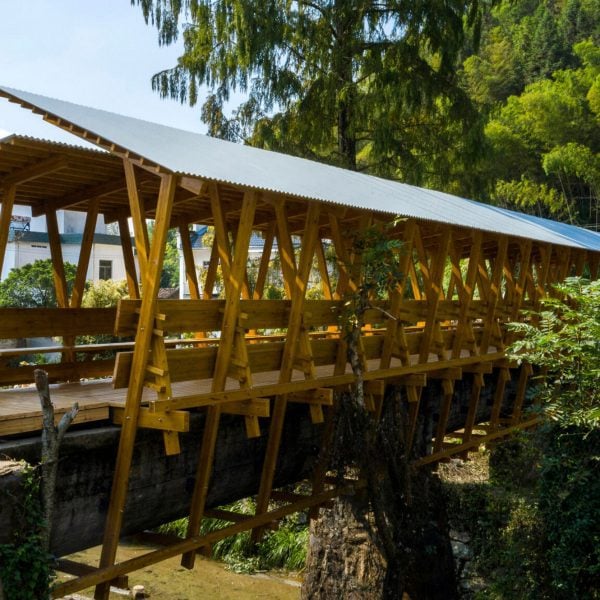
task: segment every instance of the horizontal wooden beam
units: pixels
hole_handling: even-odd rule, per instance
[[[246,389],[211,392],[204,394],[194,394],[176,397],[168,401],[158,400],[150,403],[158,410],[163,406],[178,409],[206,406],[217,403],[223,404],[244,399],[275,396],[325,387],[329,388],[350,384],[355,381],[355,376],[351,373],[340,375],[322,377],[279,384],[261,385]],[[380,379],[389,380],[403,376],[422,373],[426,373],[444,368],[464,367],[466,365],[497,361],[504,357],[504,352],[497,352],[484,355],[464,357],[442,361],[435,361],[385,369],[380,369],[367,372],[362,375],[365,381]]]
[[[225,414],[229,414],[245,416],[262,417],[266,418],[270,416],[270,403],[269,399],[263,398],[255,398],[253,399],[243,400],[226,404],[222,407],[221,412]]]
[[[316,389],[290,393],[287,397],[288,402],[290,402],[331,406],[333,405],[333,397],[334,391],[330,388],[318,388]]]
[[[438,452],[435,452],[413,462],[413,466],[417,467],[439,461],[475,448],[482,444],[507,436],[519,430],[531,428],[541,424],[543,418],[536,416],[527,420],[512,426],[497,430],[487,435],[479,436],[472,438],[467,442],[455,445]],[[459,437],[463,434],[455,434]]]
[[[189,431],[189,412],[176,410],[167,412],[155,412],[146,407],[141,407],[138,419],[138,427],[168,431],[186,432]],[[124,408],[116,407],[111,407],[112,422],[118,425],[123,425],[124,412]]]

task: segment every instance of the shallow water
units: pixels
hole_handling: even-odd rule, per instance
[[[296,600],[300,599],[300,581],[292,575],[274,572],[253,575],[237,574],[226,569],[225,563],[210,560],[198,555],[195,568],[190,571],[180,566],[180,557],[176,557],[129,574],[129,587],[142,584],[149,599],[172,600],[251,600],[255,599]],[[118,561],[125,560],[150,551],[154,547],[133,543],[126,543],[119,546]],[[68,556],[69,559],[96,566],[100,552],[100,546]],[[93,588],[79,592],[79,597],[93,597]],[[123,593],[111,592],[110,600],[124,599]]]

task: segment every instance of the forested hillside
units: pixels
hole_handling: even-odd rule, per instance
[[[485,122],[485,152],[479,165],[485,198],[497,204],[584,225],[598,226],[598,192],[600,180],[600,3],[594,0],[538,1],[530,0],[522,2],[501,2],[486,20],[479,52],[466,58],[462,66],[462,82]]]

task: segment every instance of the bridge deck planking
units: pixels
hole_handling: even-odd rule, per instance
[[[110,418],[110,407],[121,408],[125,407],[127,388],[113,388],[112,379],[107,379],[55,384],[49,386],[57,420],[70,409],[74,402],[79,403],[79,413],[74,423],[106,420]],[[0,436],[6,436],[42,430],[42,414],[38,393],[33,385],[25,387],[0,390]],[[173,398],[187,398],[192,396],[198,398],[197,405],[202,406],[201,397],[205,396],[208,404],[212,394],[212,379],[200,379],[172,383]],[[278,370],[253,374],[253,387],[247,391],[247,397],[251,398],[256,395],[254,391],[264,387],[277,386],[280,374]],[[347,364],[345,372],[336,372],[334,364],[315,366],[314,387],[324,386],[335,376],[351,374],[351,368]],[[379,358],[367,359],[367,372],[383,379],[404,365],[400,359],[392,358],[387,369],[379,369]],[[242,400],[238,382],[231,378],[227,378],[222,392],[235,392],[235,401]],[[142,396],[142,405],[147,406],[156,400],[156,395],[153,390],[146,388]],[[440,369],[447,368],[447,361],[440,361],[437,355],[430,354],[428,364],[429,368],[438,362]],[[306,382],[303,372],[293,371],[290,382]],[[415,367],[415,371],[420,371],[418,355],[411,355],[410,364]],[[490,347],[488,357],[497,359],[496,348]],[[468,352],[463,351],[460,358],[465,359],[469,357]],[[483,363],[486,359],[486,355],[476,358]]]

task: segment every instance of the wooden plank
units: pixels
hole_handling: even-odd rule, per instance
[[[244,416],[269,418],[270,414],[270,400],[265,398],[255,398],[252,399],[226,403],[221,406],[221,413],[226,414],[240,415]],[[257,436],[249,436],[253,438]]]
[[[116,317],[116,308],[0,308],[0,339],[11,339],[64,336],[68,337],[101,334],[112,334]],[[35,348],[30,350],[35,353]]]
[[[317,388],[313,390],[298,392],[293,392],[287,395],[287,401],[297,403],[333,406],[333,389],[329,388]]]
[[[209,262],[209,265],[206,273],[202,298],[208,300],[212,299],[219,263],[218,244],[217,244],[216,235],[213,240]]]
[[[128,390],[124,417],[115,469],[100,563],[101,569],[114,564],[119,539],[126,496],[140,405],[144,384],[143,376],[148,359],[152,335],[153,326],[168,229],[177,181],[175,175],[162,176],[156,213],[156,226],[148,260],[143,262],[146,270],[142,270],[144,296],[142,303],[133,361],[132,374]],[[108,600],[109,587],[101,585],[96,588],[95,600]],[[136,206],[137,192],[130,194],[130,203],[133,212],[141,207]],[[129,162],[125,160],[126,172]],[[128,176],[128,189],[131,180]]]
[[[69,166],[68,159],[64,156],[58,155],[44,159],[15,171],[11,172],[3,177],[1,184],[5,189],[16,186],[63,169]]]
[[[484,353],[488,351],[492,334],[492,329],[497,326],[498,310],[502,303],[501,290],[502,276],[505,270],[508,247],[509,240],[507,236],[500,236],[493,269],[488,297],[488,305],[487,312],[483,319],[484,326],[483,333],[480,345],[480,352]]]
[[[234,257],[231,263],[228,254],[228,248],[220,248],[220,255],[222,267],[224,259],[229,265],[227,271],[226,299],[223,320],[221,328],[221,336],[213,378],[213,391],[220,391],[224,389],[234,344],[234,340],[240,312],[240,296],[245,272],[251,234],[257,202],[257,195],[253,192],[245,192],[244,197]],[[215,229],[216,235],[220,240],[220,244],[224,243],[225,232],[222,221],[218,227],[215,218]]]
[[[527,363],[523,363],[521,367],[517,386],[517,390],[510,421],[511,425],[516,425],[521,417],[527,389],[528,385],[528,381],[533,372],[531,365]]]
[[[230,243],[228,237],[228,229],[219,194],[218,185],[214,182],[209,183],[209,192],[215,232],[214,243],[216,246],[225,285],[230,281],[231,258]]]
[[[249,398],[266,397],[281,395],[293,392],[314,389],[318,387],[335,387],[350,384],[356,379],[352,373],[318,377],[313,380],[297,380],[286,383],[279,383],[260,385],[256,385],[249,389],[230,390],[178,396],[168,403],[172,410],[204,406],[217,402],[224,402],[241,400]],[[505,358],[503,351],[484,355],[463,357],[444,361],[431,361],[427,363],[416,363],[406,366],[394,367],[384,370],[378,369],[366,372],[364,376],[365,381],[376,379],[390,380],[403,376],[436,371],[442,368],[453,368],[481,362],[494,362]],[[156,409],[160,411],[161,403],[155,402]]]
[[[407,272],[413,249],[413,241],[416,226],[414,220],[410,219],[405,226],[403,240],[403,245],[400,251],[399,269],[404,279],[396,285],[392,295],[391,305],[389,310],[394,319],[390,319],[387,324],[385,339],[382,351],[380,368],[384,369],[390,366],[394,344],[399,343],[401,351],[400,358],[405,365],[408,361],[408,352],[405,346],[405,337],[403,325],[400,319],[400,313],[404,300],[405,290],[407,279]]]
[[[509,368],[499,368],[498,371],[494,393],[494,399],[493,401],[490,419],[490,425],[491,431],[495,431],[498,427],[500,415],[504,399],[506,384],[511,378]]]
[[[246,266],[258,195],[254,191],[244,193],[233,259],[230,257],[226,226],[222,213],[216,185],[211,185],[211,203],[215,225],[215,237],[226,284],[226,297],[221,334],[211,387],[212,391],[223,391],[236,341],[236,332],[240,315],[240,295],[246,270]],[[199,458],[187,533],[188,538],[198,534],[205,507],[209,481],[212,471],[216,441],[220,417],[220,407],[214,406],[208,409],[206,426]],[[192,569],[195,561],[195,552],[187,552],[182,557],[182,566]],[[255,435],[258,424],[255,416],[245,419],[249,435]],[[237,337],[238,344],[244,344],[243,340]],[[249,387],[252,382],[245,380],[245,385]]]
[[[450,413],[454,392],[454,379],[444,379],[442,382],[443,396],[435,436],[433,451],[434,453],[439,452],[442,450],[445,435],[446,435],[447,425]]]
[[[483,236],[481,231],[475,231],[473,234],[473,241],[470,252],[467,272],[464,283],[459,271],[455,276],[460,279],[460,290],[459,294],[461,303],[452,352],[452,357],[456,358],[460,356],[467,333],[472,333],[472,324],[469,315],[469,309],[474,295],[479,263],[481,258]],[[477,347],[475,353],[479,353]]]
[[[34,381],[33,372],[36,368],[42,368],[48,373],[49,381],[52,383],[56,382],[77,381],[81,379],[89,378],[108,377],[113,372],[114,364],[114,359],[104,359],[102,360],[75,361],[56,363],[50,363],[39,365],[30,365],[15,367],[4,367],[0,369],[0,385],[6,385],[29,384]]]

